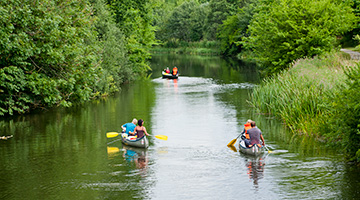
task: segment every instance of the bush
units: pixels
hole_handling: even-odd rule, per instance
[[[336,145],[337,148],[341,147],[349,155],[350,159],[360,162],[360,76],[360,65],[343,58],[342,54],[329,54],[325,56],[317,57],[310,59],[301,59],[294,63],[290,69],[279,74],[271,78],[267,78],[262,84],[254,89],[251,95],[250,102],[259,112],[275,115],[280,119],[296,134],[317,138],[323,141],[327,141],[329,145]]]
[[[243,45],[249,50],[255,53],[256,58],[262,65],[269,75],[279,72],[287,67],[295,60],[302,58],[325,54],[336,48],[336,36],[352,29],[358,20],[353,12],[350,5],[351,1],[339,1],[325,0],[321,1],[303,0],[260,0],[254,12],[255,13],[250,23],[249,28],[250,36],[244,38]]]
[[[360,92],[360,67],[359,63],[356,67],[344,68],[347,78],[344,85],[339,86],[339,92],[336,93],[334,99],[330,99],[329,103],[333,104],[328,113],[329,119],[324,127],[328,127],[326,137],[334,143],[339,144],[349,153],[351,160],[355,160],[360,163]]]

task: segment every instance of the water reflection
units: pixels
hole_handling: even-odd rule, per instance
[[[129,163],[127,164],[135,163],[135,166],[139,169],[146,169],[148,164],[148,160],[147,151],[146,149],[134,148],[129,147],[125,145],[123,145],[123,158]]]
[[[250,179],[253,180],[253,184],[255,188],[258,188],[259,186],[258,181],[264,177],[264,168],[265,164],[264,159],[263,157],[246,157],[245,160],[247,169],[247,173]]]

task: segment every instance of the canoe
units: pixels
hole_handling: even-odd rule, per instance
[[[143,148],[148,148],[149,144],[147,137],[145,136],[141,138],[131,139],[129,137],[128,138],[126,133],[122,134],[121,135],[121,140],[123,144],[134,147]]]
[[[265,150],[264,146],[260,147],[256,146],[258,145],[253,145],[253,146],[249,148],[245,146],[245,144],[244,140],[240,140],[239,145],[239,151],[245,154],[251,155],[253,156],[257,156],[262,155],[265,151]]]
[[[177,79],[178,78],[178,74],[174,75],[170,74],[172,73],[167,73],[163,71],[162,72],[162,77],[164,78],[173,79]]]

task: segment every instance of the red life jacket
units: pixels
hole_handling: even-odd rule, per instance
[[[251,124],[249,123],[244,124],[245,128],[244,126],[245,131],[245,135],[246,139],[250,139],[250,137],[248,133],[247,132],[248,129],[251,129]]]
[[[176,67],[173,68],[173,73],[171,74],[176,75],[177,74],[177,70],[178,71]]]

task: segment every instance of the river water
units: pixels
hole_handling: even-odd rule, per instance
[[[294,137],[274,118],[254,113],[247,103],[248,93],[261,81],[251,64],[226,61],[217,57],[204,57],[177,55],[154,55],[152,61],[153,72],[150,79],[127,85],[114,96],[66,109],[60,108],[40,111],[27,115],[7,118],[0,121],[0,135],[14,135],[9,140],[0,140],[0,199],[170,199],[338,199],[360,199],[360,170],[346,163],[336,149],[330,149],[311,140]],[[239,135],[246,120],[251,118],[256,121],[258,126],[262,131],[267,145],[272,151],[259,158],[250,157],[239,153],[237,143],[234,148],[226,147],[228,143]],[[144,125],[151,135],[168,135],[167,141],[151,137],[148,150],[130,148],[122,145],[118,138],[106,138],[106,132],[119,131],[122,124],[131,121],[134,117],[144,119]],[[167,66],[179,68],[180,76],[178,80],[161,79],[161,70]]]

